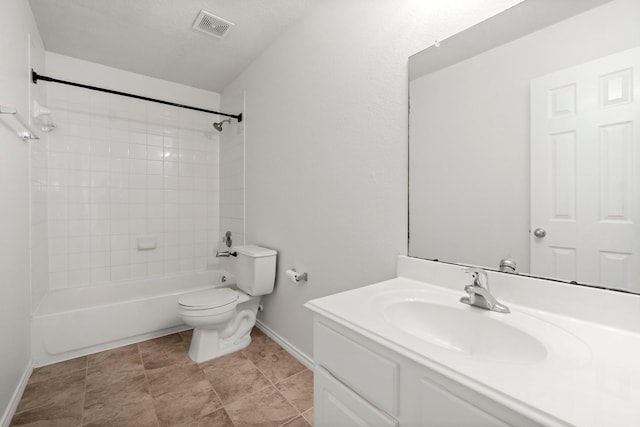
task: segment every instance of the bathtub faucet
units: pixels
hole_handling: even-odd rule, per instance
[[[231,256],[235,257],[237,256],[237,252],[233,251],[222,251],[224,252],[217,251],[216,253],[216,257],[227,257]]]

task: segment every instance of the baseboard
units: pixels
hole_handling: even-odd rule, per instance
[[[3,427],[9,427],[9,426],[14,415],[29,379],[33,370],[33,362],[30,360],[27,366],[24,371],[19,383],[14,392],[10,402],[0,420],[0,426]]]
[[[310,369],[313,369],[314,364],[312,359],[298,349],[275,332],[271,329],[265,325],[259,320],[257,320],[256,325],[258,328],[280,345],[284,349],[301,363]]]

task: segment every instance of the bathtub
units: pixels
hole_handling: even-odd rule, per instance
[[[103,285],[52,291],[45,295],[35,311],[32,320],[32,355],[34,366],[41,366],[164,335],[186,329],[178,315],[177,306],[179,297],[185,293],[207,288],[233,285],[235,281],[231,274],[221,271],[208,270],[162,277],[113,283]]]

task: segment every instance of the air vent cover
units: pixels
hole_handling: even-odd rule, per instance
[[[201,10],[192,27],[197,30],[205,33],[220,39],[225,38],[230,29],[234,26],[234,24],[214,15],[211,13],[204,10]]]

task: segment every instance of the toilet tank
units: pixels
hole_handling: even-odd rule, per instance
[[[234,248],[237,253],[235,269],[236,279],[238,288],[250,295],[255,296],[263,295],[271,293],[274,287],[276,266],[276,258],[277,252],[274,250],[253,245],[239,246]]]

